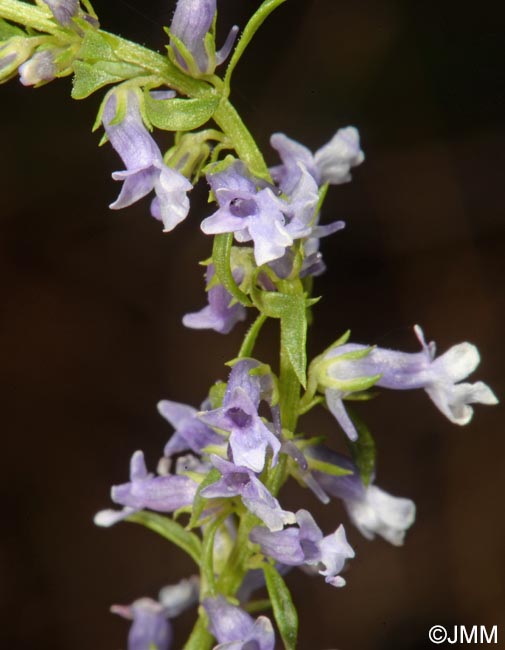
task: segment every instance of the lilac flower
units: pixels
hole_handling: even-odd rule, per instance
[[[115,511],[107,510],[99,512],[95,517],[95,524],[102,526],[109,526],[127,517],[137,511],[146,508],[160,512],[172,512],[180,508],[191,505],[196,494],[197,484],[187,476],[170,475],[157,477],[147,472],[142,451],[136,451],[131,458],[130,467],[130,482],[112,487],[111,492],[111,498],[116,503],[125,507],[122,511]]]
[[[361,378],[374,377],[377,386],[393,389],[410,389],[423,388],[437,407],[451,422],[464,426],[471,420],[473,413],[472,403],[496,404],[498,400],[491,389],[484,382],[468,383],[459,383],[475,370],[481,360],[476,347],[467,342],[456,345],[439,357],[435,359],[435,343],[426,344],[421,327],[415,326],[414,330],[422,347],[422,351],[415,353],[406,353],[380,348],[373,348],[366,354],[367,347],[359,344],[345,344],[332,349],[324,356],[328,375],[319,382],[324,386],[328,407],[351,439],[357,439],[357,433],[353,424],[347,414],[342,399],[350,392],[349,387],[351,383]]]
[[[40,44],[41,40],[39,37],[32,37],[14,36],[3,42],[0,42],[0,81],[6,81],[16,75],[19,67],[30,58],[35,48]]]
[[[309,449],[307,453],[323,461],[351,470],[352,474],[336,476],[313,470],[313,476],[325,491],[335,497],[342,499],[351,520],[354,524],[367,539],[373,539],[376,534],[382,537],[387,541],[396,546],[403,544],[406,531],[413,523],[415,519],[416,509],[414,502],[406,498],[394,497],[372,484],[365,486],[362,481],[356,466],[351,460],[324,447],[314,447]]]
[[[117,200],[109,206],[113,209],[119,209],[129,206],[148,194],[154,189],[156,196],[151,207],[152,215],[163,222],[165,232],[170,231],[187,216],[189,209],[188,191],[192,189],[191,183],[180,173],[164,164],[160,150],[143,124],[140,112],[139,99],[136,91],[130,89],[124,92],[113,91],[106,102],[103,113],[103,123],[109,140],[125,164],[127,170],[113,173],[113,179],[123,181],[123,186]],[[119,123],[114,122],[122,101],[126,102],[126,113]]]
[[[42,0],[48,6],[56,20],[63,26],[67,26],[71,24],[72,20],[77,14],[79,10],[79,0]]]
[[[201,420],[207,424],[230,433],[229,443],[235,464],[249,469],[257,473],[263,470],[265,463],[267,447],[271,448],[273,454],[272,463],[276,463],[281,444],[279,440],[267,427],[263,422],[258,413],[258,409],[261,397],[261,377],[248,374],[259,363],[250,359],[239,361],[231,371],[222,407],[200,414]]]
[[[232,605],[222,596],[204,599],[203,604],[209,618],[209,629],[219,643],[213,650],[274,650],[275,638],[273,627],[269,619],[262,615],[255,620],[239,607]]]
[[[324,536],[309,512],[305,510],[299,510],[296,514],[296,521],[299,528],[289,528],[276,532],[271,532],[262,527],[257,527],[252,530],[250,536],[251,541],[260,545],[263,553],[280,563],[290,566],[299,566],[303,565],[316,566],[324,565],[318,572],[325,577],[325,581],[333,586],[340,587],[345,585],[345,581],[339,574],[348,558],[354,558],[355,552],[347,542],[344,529],[342,525],[331,535]]]
[[[313,177],[318,185],[328,184],[340,184],[351,180],[350,169],[364,161],[364,155],[360,148],[358,130],[354,127],[348,127],[338,130],[331,140],[313,155],[308,148],[280,133],[273,134],[270,141],[273,148],[277,149],[283,164],[270,170],[274,179],[279,182],[282,190],[289,195],[293,190],[300,177],[300,167],[305,168]]]
[[[55,62],[53,52],[49,50],[37,51],[29,60],[28,60],[19,67],[19,74],[21,83],[25,86],[30,86],[46,82],[52,81],[55,77],[58,71]]]
[[[170,33],[182,43],[192,57],[199,72],[203,74],[211,74],[214,70],[216,64],[220,65],[228,56],[234,43],[238,30],[236,26],[231,29],[222,49],[213,56],[209,57],[209,51],[205,41],[205,37],[212,27],[216,12],[216,0],[178,0],[175,12],[170,27]],[[187,63],[177,50],[177,46],[172,41],[171,44],[174,48],[178,61],[183,68],[187,69]]]
[[[197,454],[202,453],[202,450],[209,445],[218,445],[224,442],[223,437],[214,431],[197,417],[198,411],[193,407],[179,403],[167,400],[163,400],[158,403],[157,408],[162,417],[166,420],[174,427],[175,431],[165,447],[164,451],[164,455],[168,457],[189,449]]]
[[[174,618],[198,601],[198,581],[197,577],[181,580],[178,584],[167,586],[160,591],[160,603],[150,598],[142,598],[135,601],[130,605],[115,605],[111,607],[111,611],[133,622],[129,632],[128,641],[128,650],[168,650],[172,645],[173,635],[172,626],[168,619]]]
[[[195,329],[212,329],[223,334],[227,334],[232,330],[236,323],[245,320],[246,316],[246,309],[240,303],[230,304],[232,300],[231,294],[220,284],[210,284],[215,275],[214,265],[210,264],[207,268],[206,277],[208,301],[208,305],[198,312],[186,314],[183,318],[183,324],[187,327]],[[242,278],[239,268],[233,274],[236,282],[240,282]]]
[[[124,618],[133,621],[128,636],[128,650],[169,650],[172,644],[173,636],[172,626],[166,618],[165,609],[161,604],[149,598],[142,598],[135,601],[128,606],[115,605],[111,607],[111,612],[118,614]]]
[[[245,242],[253,240],[255,260],[259,266],[282,256],[286,248],[293,243],[293,239],[285,227],[286,220],[283,213],[287,205],[268,187],[257,190],[255,181],[249,174],[241,161],[235,161],[224,170],[208,174],[207,179],[216,197],[219,208],[214,214],[202,221],[201,228],[205,234],[215,234],[233,232],[238,242]]]
[[[238,466],[215,455],[211,455],[211,462],[218,469],[222,476],[218,481],[203,489],[200,494],[206,498],[230,498],[236,496],[240,496],[246,508],[264,522],[267,527],[272,531],[282,530],[284,524],[295,523],[295,517],[293,513],[282,510],[279,503],[251,470],[245,467]]]

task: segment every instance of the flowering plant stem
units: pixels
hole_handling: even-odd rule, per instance
[[[266,587],[272,612],[286,650],[296,650],[298,616],[283,576],[290,567],[299,566],[321,574],[329,585],[342,588],[346,580],[339,574],[354,553],[342,526],[325,536],[308,510],[285,511],[277,497],[290,475],[326,504],[332,495],[343,500],[353,522],[368,539],[377,534],[399,546],[415,516],[415,505],[408,499],[393,497],[374,485],[376,444],[362,420],[346,407],[349,400],[370,399],[373,385],[390,389],[423,388],[443,414],[456,424],[466,424],[472,417],[474,403],[496,404],[496,397],[485,383],[461,383],[480,362],[476,346],[463,342],[435,359],[435,344],[426,342],[421,328],[414,327],[422,351],[408,354],[350,342],[348,331],[308,364],[306,349],[313,279],[326,270],[318,240],[341,230],[345,222],[320,223],[320,212],[329,185],[339,185],[351,179],[350,169],[364,162],[356,127],[340,128],[329,142],[314,152],[280,132],[269,139],[283,163],[270,168],[229,98],[231,74],[262,22],[286,0],[264,0],[243,30],[223,77],[214,72],[231,54],[239,28],[234,25],[220,50],[215,47],[217,0],[178,0],[168,33],[167,53],[161,54],[102,30],[89,0],[36,0],[35,5],[19,0],[0,0],[0,83],[18,75],[23,85],[37,87],[73,73],[72,97],[80,100],[110,85],[101,105],[95,126],[104,125],[104,141],[109,141],[124,162],[125,169],[112,174],[123,186],[111,209],[125,208],[154,192],[150,212],[168,233],[189,214],[189,191],[205,175],[217,211],[200,222],[201,231],[213,237],[212,254],[205,263],[208,304],[200,311],[184,315],[183,325],[196,329],[212,329],[225,335],[252,310],[256,314],[233,361],[227,382],[216,382],[199,408],[162,399],[157,408],[174,429],[154,474],[149,472],[141,449],[130,460],[130,482],[112,486],[111,497],[123,510],[102,510],[94,519],[100,527],[125,520],[146,526],[186,552],[199,568],[201,574],[161,591],[158,602],[141,597],[129,606],[113,606],[112,611],[133,621],[128,650],[170,650],[172,617],[200,601],[197,621],[183,650],[208,650],[213,646],[271,650],[275,644],[273,624],[263,615],[254,620],[247,612],[249,595],[262,584]],[[346,434],[351,457],[341,456],[323,444],[324,437],[305,437],[297,431],[298,418],[323,402]],[[279,323],[279,362],[276,370],[252,356],[264,323],[271,318]],[[151,133],[155,128],[174,133],[173,146],[163,154]],[[180,524],[179,515],[190,513],[189,522]]]

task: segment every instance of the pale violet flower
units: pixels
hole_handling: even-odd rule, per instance
[[[130,605],[126,606],[120,605],[112,605],[111,612],[119,615],[128,620],[132,620],[132,624],[128,636],[128,650],[168,650],[172,647],[173,634],[172,627],[167,619],[164,607],[158,602],[150,598],[142,598],[135,601]]]
[[[201,495],[207,499],[216,498],[228,498],[236,496],[240,496],[245,507],[263,521],[270,531],[282,531],[283,525],[295,522],[295,517],[293,513],[282,510],[277,499],[273,497],[265,486],[250,469],[236,465],[215,455],[210,456],[211,461],[221,474],[221,479],[201,490]]]
[[[165,447],[164,454],[167,458],[184,451],[190,450],[197,454],[201,454],[204,448],[210,445],[217,445],[221,444],[225,441],[224,437],[220,435],[207,425],[198,417],[199,411],[191,406],[167,400],[161,400],[157,406],[159,414],[172,425],[175,430]]]
[[[71,24],[72,20],[77,14],[79,10],[79,0],[42,0],[49,7],[55,18],[62,26],[67,26]]]
[[[53,80],[57,72],[57,68],[55,64],[53,52],[49,50],[43,50],[37,52],[28,60],[19,67],[19,75],[21,83],[26,86],[30,86]]]
[[[376,377],[375,385],[391,389],[424,389],[437,407],[452,423],[466,425],[472,418],[473,412],[472,403],[492,405],[498,402],[492,390],[483,382],[467,383],[462,381],[475,370],[481,360],[476,346],[466,342],[454,346],[439,357],[435,358],[435,346],[433,342],[426,344],[421,328],[416,325],[414,329],[423,349],[416,353],[407,353],[376,347],[360,358],[352,358],[353,353],[358,353],[367,349],[365,345],[349,343],[332,348],[325,356],[325,362],[331,361],[327,366],[328,383],[323,376],[320,382],[325,389],[326,400],[329,408],[351,440],[357,438],[357,432],[345,409],[343,400],[350,391],[346,390],[346,384],[360,378]]]
[[[207,174],[207,179],[215,195],[219,208],[215,213],[201,222],[201,229],[207,235],[233,232],[238,242],[253,241],[256,262],[259,266],[282,256],[288,246],[292,245],[293,239],[285,227],[286,220],[283,212],[287,205],[268,187],[257,190],[256,181],[250,175],[241,161],[235,161],[224,170]]]
[[[170,231],[187,216],[189,209],[189,201],[187,192],[193,188],[188,179],[176,170],[169,167],[163,162],[161,152],[144,125],[140,111],[139,98],[135,90],[113,91],[107,100],[103,112],[103,124],[109,140],[125,164],[127,170],[113,173],[113,179],[123,181],[122,189],[116,201],[109,206],[113,209],[121,209],[134,203],[154,190],[156,195],[151,207],[152,215],[163,222],[165,232]],[[119,122],[115,123],[118,112],[118,102],[126,102],[124,115]]]
[[[368,486],[364,485],[356,466],[351,460],[324,447],[309,447],[307,454],[325,462],[350,470],[351,474],[336,476],[318,471],[312,471],[313,477],[327,493],[342,500],[352,522],[367,539],[372,539],[378,535],[397,547],[403,544],[406,531],[415,522],[416,508],[414,503],[411,499],[392,496],[371,482]]]
[[[232,297],[222,284],[210,284],[215,275],[214,265],[209,264],[207,268],[206,275],[207,293],[208,305],[199,311],[187,314],[183,318],[183,323],[186,327],[194,329],[211,329],[219,333],[225,334],[229,333],[238,322],[245,320],[246,316],[246,310],[244,306],[237,302],[231,305]],[[241,279],[240,269],[236,269],[233,274],[235,281],[239,283]]]
[[[211,29],[216,13],[216,0],[178,0],[170,28],[170,33],[182,42],[192,57],[200,73],[209,74],[213,72],[216,65],[220,65],[228,56],[233,46],[239,27],[232,27],[222,49],[210,57],[205,42],[205,37]],[[187,68],[187,64],[172,40],[171,44],[175,51],[179,63],[183,68]]]
[[[319,573],[325,577],[325,581],[333,586],[341,587],[346,584],[344,579],[339,575],[347,559],[355,557],[354,551],[347,541],[344,529],[342,525],[332,534],[324,536],[309,512],[305,510],[299,510],[296,514],[297,528],[292,527],[276,532],[272,532],[262,527],[256,527],[251,531],[250,538],[253,542],[259,544],[263,553],[281,564],[292,566],[306,565],[319,567]]]
[[[194,576],[189,579],[183,579],[177,584],[164,587],[160,592],[158,601],[148,598],[139,598],[129,605],[113,605],[110,611],[132,622],[128,637],[128,650],[168,650],[172,647],[173,637],[172,625],[169,619],[174,618],[198,602],[199,582],[198,577]]]
[[[104,526],[110,526],[124,519],[135,512],[146,508],[160,512],[173,512],[178,509],[192,504],[197,490],[198,485],[190,477],[183,475],[175,475],[155,476],[147,471],[142,451],[136,451],[131,458],[130,467],[130,482],[112,487],[111,492],[111,500],[124,507],[122,511],[107,510],[97,513],[94,520],[97,525]]]
[[[351,180],[350,170],[364,161],[364,155],[360,147],[359,133],[355,127],[350,126],[338,130],[331,140],[313,154],[308,148],[292,139],[281,133],[276,133],[272,135],[270,140],[272,147],[278,151],[283,164],[275,167],[270,170],[274,179],[280,183],[280,187],[286,194],[290,194],[298,181],[300,174],[300,165],[310,173],[318,185],[328,184],[340,184]]]
[[[229,444],[235,465],[245,467],[257,473],[261,472],[264,467],[268,447],[272,452],[272,464],[276,463],[281,444],[276,435],[267,427],[258,413],[259,404],[262,398],[262,378],[257,375],[250,376],[250,372],[259,364],[255,360],[240,360],[232,369],[221,408],[200,413],[200,419],[208,425],[230,433]]]
[[[6,81],[16,75],[20,66],[29,59],[35,49],[40,43],[41,39],[37,37],[14,36],[3,42],[0,42],[0,81]]]
[[[260,616],[255,620],[247,613],[237,606],[230,604],[223,596],[219,595],[215,598],[204,598],[203,605],[209,618],[209,629],[218,642],[213,650],[274,650],[275,642],[275,636],[272,624],[266,616]]]

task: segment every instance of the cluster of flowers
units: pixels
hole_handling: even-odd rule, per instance
[[[342,525],[326,536],[308,510],[285,511],[270,478],[281,463],[289,475],[308,488],[326,505],[334,497],[342,501],[352,523],[368,540],[378,535],[398,547],[415,518],[415,504],[409,499],[392,496],[376,486],[374,472],[363,473],[356,458],[341,456],[317,439],[307,439],[281,422],[279,391],[282,382],[268,366],[244,354],[234,361],[226,384],[218,382],[199,409],[165,400],[157,404],[160,413],[174,429],[154,474],[147,471],[142,450],[132,455],[129,482],[112,487],[111,499],[123,508],[98,512],[94,521],[107,527],[142,512],[192,514],[192,526],[205,534],[212,522],[219,522],[212,536],[212,579],[220,579],[235,545],[245,544],[255,564],[246,568],[236,591],[209,593],[195,576],[162,590],[157,601],[144,597],[127,606],[114,605],[112,611],[132,621],[128,650],[168,650],[172,644],[171,619],[200,601],[218,648],[273,650],[275,643],[273,624],[263,615],[254,620],[245,610],[251,593],[264,584],[263,567],[273,567],[281,575],[295,567],[324,576],[327,584],[337,587],[346,585],[341,573],[354,554]],[[111,209],[124,208],[154,192],[150,212],[169,232],[189,215],[189,192],[203,169],[218,209],[201,222],[201,230],[208,235],[231,234],[239,245],[232,247],[227,263],[237,289],[252,297],[254,290],[281,294],[282,282],[297,281],[304,312],[308,302],[303,282],[326,269],[319,248],[320,239],[344,228],[344,221],[319,224],[321,202],[328,186],[349,182],[351,169],[365,160],[356,127],[342,128],[316,153],[281,133],[272,134],[271,143],[281,160],[265,174],[255,173],[238,157],[231,155],[219,161],[217,155],[204,167],[211,150],[205,140],[226,137],[215,130],[194,134],[185,150],[182,137],[173,151],[163,155],[152,136],[145,102],[170,102],[177,94],[172,90],[153,90],[142,76],[114,87],[106,96],[100,114],[107,138],[126,166],[112,176],[124,184]],[[422,388],[448,420],[461,425],[470,422],[473,403],[494,404],[498,400],[484,382],[468,383],[463,381],[479,364],[478,350],[468,342],[456,345],[437,358],[434,343],[427,344],[418,325],[414,328],[422,350],[414,354],[348,342],[347,334],[314,359],[309,367],[306,389],[296,416],[324,402],[352,444],[360,438],[354,419],[346,409],[345,400],[365,397],[372,386],[403,390]],[[72,63],[79,50],[79,36],[86,25],[99,25],[89,2],[74,0],[40,0],[68,37],[63,48],[55,35],[28,35],[14,27],[0,44],[0,79],[5,80],[19,73],[23,85],[39,85],[72,72]],[[179,0],[170,28],[169,60],[192,79],[211,79],[216,67],[228,57],[238,30],[232,28],[221,51],[214,46],[216,0]],[[225,334],[246,317],[247,309],[220,280],[214,260],[206,268],[208,304],[200,311],[184,315],[183,322],[189,328],[210,329]],[[244,539],[239,536],[240,526],[246,516],[252,522]],[[232,149],[235,144],[222,140],[223,148]]]
[[[324,536],[311,514],[304,509],[294,513],[284,510],[262,481],[262,473],[267,465],[274,466],[282,454],[287,454],[291,475],[311,489],[326,504],[332,496],[342,500],[353,523],[368,540],[378,535],[395,545],[402,545],[406,531],[415,519],[415,505],[411,500],[390,495],[371,482],[366,486],[354,462],[320,444],[310,444],[302,437],[289,438],[281,429],[278,408],[275,404],[275,378],[269,369],[252,359],[241,359],[233,365],[220,406],[214,407],[207,399],[198,411],[190,406],[164,400],[158,404],[159,412],[176,430],[166,445],[156,476],[147,472],[142,451],[138,451],[132,456],[129,482],[112,488],[112,500],[124,507],[121,511],[107,510],[98,513],[95,520],[98,525],[109,526],[141,509],[170,512],[192,507],[197,494],[208,501],[206,507],[214,518],[230,512],[219,534],[236,537],[235,513],[240,510],[240,503],[264,524],[251,529],[249,540],[258,546],[266,561],[273,560],[282,573],[295,566],[319,572],[328,584],[338,587],[346,585],[341,573],[346,561],[355,556],[341,524],[333,534]],[[331,348],[315,363],[319,389],[325,392],[328,405],[350,438],[356,438],[354,425],[343,409],[342,399],[353,393],[345,386],[364,376],[380,377],[374,383],[389,388],[424,388],[439,407],[452,421],[463,424],[471,418],[471,402],[495,403],[496,399],[485,383],[456,383],[470,372],[479,361],[475,347],[467,343],[456,345],[439,358],[434,359],[434,345],[425,345],[420,328],[415,328],[424,348],[420,353],[406,353],[376,348],[363,355],[364,346],[345,343]],[[259,649],[273,648],[273,630],[267,618],[261,617],[254,623],[248,614],[222,597],[203,601],[214,635],[220,643],[246,643],[254,639]],[[162,629],[167,641],[158,648],[169,648],[166,598],[158,603],[144,599],[127,608],[113,608],[134,618],[133,630],[138,629],[153,642]],[[244,581],[241,594],[250,596],[249,583],[261,586],[253,569]],[[217,480],[199,490],[199,486],[212,468],[218,472]],[[215,554],[229,552],[229,546],[216,540]],[[258,415],[263,402],[271,413],[268,419]],[[136,641],[130,644],[130,650],[148,647]],[[229,618],[233,624],[223,626],[220,622]],[[225,563],[226,557],[221,557],[216,565]],[[342,471],[333,473],[329,466]],[[190,606],[196,599],[187,599]]]

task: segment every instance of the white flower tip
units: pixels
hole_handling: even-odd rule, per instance
[[[294,513],[287,511],[283,511],[282,518],[284,525],[296,524],[297,520],[296,521],[296,516]]]
[[[118,519],[117,520],[118,511],[110,509],[100,511],[95,515],[93,520],[95,525],[102,527],[109,527],[116,523]]]
[[[324,581],[332,586],[339,588],[343,587],[346,585],[346,581],[343,577],[339,576],[336,576],[332,577],[326,577]]]
[[[492,390],[488,385],[480,381],[473,384],[472,401],[483,404],[488,405],[495,405],[499,403],[498,399]]]
[[[476,369],[480,362],[480,355],[476,346],[467,342],[464,342],[453,346],[438,359],[436,361],[437,365],[441,365],[452,381],[457,382],[464,379]]]

